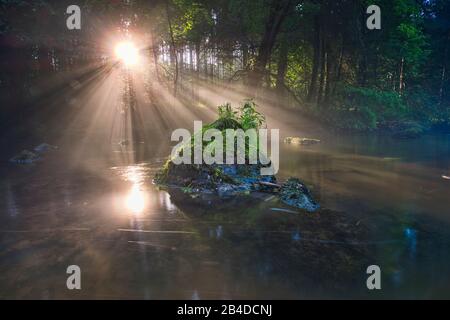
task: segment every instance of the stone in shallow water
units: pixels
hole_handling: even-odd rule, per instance
[[[117,143],[121,146],[126,146],[130,145],[130,141],[128,140],[121,140],[121,141]]]
[[[262,176],[260,173],[261,166],[257,165],[228,165],[224,164],[216,165],[192,165],[184,164],[176,165],[170,160],[161,171],[155,175],[155,183],[179,187],[187,187],[190,189],[195,189],[202,193],[211,191],[222,197],[228,197],[236,195],[247,195],[251,192],[256,191],[263,191],[270,188],[261,184],[261,182],[271,183],[276,182],[275,176]]]
[[[18,164],[29,164],[34,162],[40,159],[39,155],[35,153],[28,150],[24,150],[12,158],[11,157],[10,162]]]
[[[313,145],[321,142],[319,141],[321,140],[308,138],[292,137],[286,137],[284,140],[284,142],[289,144],[308,145]]]
[[[45,153],[49,151],[57,149],[59,147],[51,145],[46,143],[42,143],[34,148],[34,151],[37,153]]]
[[[289,178],[282,186],[280,192],[280,197],[283,202],[287,205],[303,209],[309,212],[313,212],[317,210],[320,206],[313,200],[311,194],[307,188],[299,179],[295,178]]]
[[[255,165],[188,165],[184,164],[176,165],[170,160],[159,173],[155,176],[155,183],[165,185],[174,188],[181,188],[182,193],[189,194],[192,199],[197,198],[201,199],[205,198],[207,192],[210,195],[214,194],[222,198],[229,199],[236,196],[247,195],[264,192],[278,195],[284,203],[290,206],[312,212],[317,210],[319,206],[312,198],[309,191],[303,183],[297,178],[291,178],[281,186],[277,184],[275,176],[264,176],[260,175],[261,166]]]

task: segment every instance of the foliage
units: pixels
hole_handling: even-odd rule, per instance
[[[396,92],[367,88],[345,86],[339,89],[335,99],[331,106],[329,121],[334,123],[338,127],[343,129],[358,130],[371,130],[375,129],[386,122],[398,119],[404,119],[408,117],[408,110],[402,98]]]
[[[257,111],[257,105],[251,100],[247,100],[236,110],[232,108],[231,104],[227,103],[218,107],[218,119],[211,123],[204,125],[201,132],[195,133],[190,141],[180,148],[179,153],[185,148],[191,148],[191,155],[194,155],[194,139],[202,139],[206,131],[210,129],[216,129],[220,131],[222,135],[222,150],[226,151],[226,146],[227,138],[226,133],[227,129],[237,130],[240,129],[244,131],[251,129],[259,130],[265,123],[265,119],[264,115]],[[255,143],[254,145],[250,139],[244,139],[245,148],[244,152],[247,160],[250,152],[258,152],[259,148],[259,137],[257,134]],[[211,141],[202,141],[203,151],[206,147],[214,150],[218,142],[214,139]],[[233,138],[236,144],[236,132],[234,132]]]
[[[206,129],[214,128],[223,131],[227,129],[243,129],[244,131],[248,129],[258,129],[265,124],[265,117],[260,112],[256,110],[257,106],[254,101],[248,100],[243,103],[243,105],[236,110],[232,108],[231,104],[227,103],[218,107],[218,113],[219,117],[216,121],[204,127]]]
[[[254,101],[250,100],[247,100],[240,109],[239,121],[243,129],[243,130],[252,129],[259,129],[265,122],[265,117],[261,113],[256,110],[257,107]]]
[[[233,129],[242,129],[242,127],[238,120],[238,112],[232,109],[231,104],[227,103],[223,105],[218,107],[218,110],[219,118],[211,124],[206,126],[205,129],[213,128],[216,129],[220,130]]]
[[[70,1],[46,1],[0,0],[0,40],[4,62],[0,75],[0,101],[5,107],[1,114],[2,124],[15,117],[18,123],[23,120],[17,115],[23,111],[14,104],[29,97],[32,80],[67,69],[80,67],[95,55],[105,53],[92,45],[99,43],[99,33],[106,39],[116,36],[112,30],[124,33],[124,25],[133,33],[151,39],[155,70],[167,75],[167,79],[157,74],[161,83],[177,74],[176,87],[191,79],[212,80],[228,80],[238,73],[244,85],[249,84],[252,74],[262,73],[265,77],[255,84],[276,95],[293,95],[295,99],[282,99],[280,105],[289,101],[340,128],[356,130],[373,130],[393,121],[416,121],[426,126],[435,124],[444,125],[450,122],[450,0],[380,0],[376,3],[382,10],[382,30],[367,30],[366,25],[366,8],[374,3],[370,0],[290,0],[156,0],[112,1],[86,0],[79,2],[83,12],[83,29],[68,33],[62,15]],[[262,127],[264,119],[256,110],[253,102],[246,102],[243,107],[233,110],[229,104],[219,107],[219,118],[211,125],[219,129]],[[50,61],[58,62],[53,69],[46,67]],[[275,28],[274,21],[281,21],[280,28]],[[250,85],[249,96],[256,96]],[[187,59],[191,59],[194,65],[187,66]]]

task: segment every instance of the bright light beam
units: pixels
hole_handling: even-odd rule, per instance
[[[117,58],[121,60],[126,66],[131,66],[136,65],[139,59],[138,49],[137,49],[133,43],[129,42],[122,42],[118,44],[117,44],[115,48],[115,53]]]

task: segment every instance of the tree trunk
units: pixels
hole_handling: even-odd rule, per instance
[[[328,44],[327,48],[327,52],[326,71],[326,78],[325,89],[324,102],[328,102],[329,100],[332,89],[333,84],[335,75],[335,67],[336,63],[335,63],[337,58],[333,52],[331,48]]]
[[[314,23],[315,26],[314,31],[315,36],[313,43],[313,63],[311,77],[310,88],[309,86],[307,101],[312,102],[315,100],[317,92],[317,84],[319,68],[320,64],[321,48],[320,25],[320,21],[319,16],[315,16]]]
[[[403,94],[404,84],[404,57],[401,58],[399,73],[399,94],[401,95]]]
[[[205,43],[203,52],[204,68],[204,75],[206,81],[208,78],[208,63],[209,51]]]
[[[443,102],[444,98],[444,91],[446,75],[446,68],[448,52],[448,44],[450,40],[450,31],[445,45],[443,64],[442,65],[441,77],[440,81],[439,94],[439,105],[441,106]]]
[[[160,79],[158,67],[158,49],[153,36],[153,31],[150,31],[151,45],[151,47],[153,55],[153,60],[154,64],[155,72],[158,82],[160,82]]]
[[[192,45],[189,45],[189,69],[192,74],[194,62],[193,59],[193,52]]]
[[[446,74],[446,70],[445,63],[442,67],[441,77],[439,93],[439,105],[442,105],[443,101],[444,93],[444,89]]]
[[[344,39],[342,39],[342,43],[340,51],[338,64],[336,70],[336,75],[332,90],[331,95],[335,95],[333,94],[335,93],[337,84],[339,83],[341,79],[342,69],[343,60],[345,47],[344,43]]]
[[[320,76],[318,92],[317,98],[317,102],[318,104],[322,102],[323,100],[323,95],[325,90],[326,72],[327,74],[326,68],[327,66],[328,54],[326,50],[326,43],[325,37],[323,32],[321,32],[321,51],[320,62],[321,60],[320,67]]]
[[[287,69],[288,59],[288,45],[286,39],[283,39],[280,48],[278,63],[277,77],[276,84],[276,89],[278,94],[281,95],[284,93],[285,85],[285,78]]]
[[[252,89],[256,97],[256,92],[266,72],[266,66],[270,59],[271,53],[282,24],[288,14],[291,3],[291,0],[272,0],[270,7],[270,13],[266,21],[264,34],[258,50],[258,56],[257,56],[254,68],[250,74],[249,81],[251,91]]]
[[[171,55],[174,59],[175,66],[174,85],[174,96],[178,95],[177,94],[178,78],[178,60],[175,46],[175,42],[174,38],[172,25],[169,7],[169,3],[168,0],[166,2],[166,11],[169,28],[169,30],[171,42],[170,51],[171,49]]]
[[[248,66],[248,48],[247,44],[243,44],[241,45],[242,55],[242,68],[245,70],[247,70]]]
[[[199,78],[200,72],[200,66],[201,62],[200,55],[200,41],[197,41],[195,44],[196,62],[196,69],[197,79]]]

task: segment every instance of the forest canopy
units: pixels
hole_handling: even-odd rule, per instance
[[[338,128],[354,130],[369,130],[386,127],[398,122],[413,122],[425,127],[437,127],[448,126],[450,119],[450,81],[448,76],[450,31],[450,1],[444,0],[254,0],[177,0],[79,1],[82,12],[83,28],[77,32],[68,32],[62,16],[70,3],[66,1],[26,1],[2,0],[0,4],[1,69],[0,81],[2,105],[11,105],[12,96],[26,98],[26,85],[35,77],[75,67],[94,59],[99,59],[105,49],[99,38],[105,33],[98,30],[117,30],[138,33],[148,46],[148,55],[152,57],[158,78],[171,86],[175,95],[183,90],[184,82],[190,79],[213,82],[238,83],[248,88],[248,98],[253,98],[266,91],[277,97],[280,107],[294,107],[313,115]],[[365,10],[374,3],[381,8],[381,30],[369,30],[366,25],[368,15]]]

